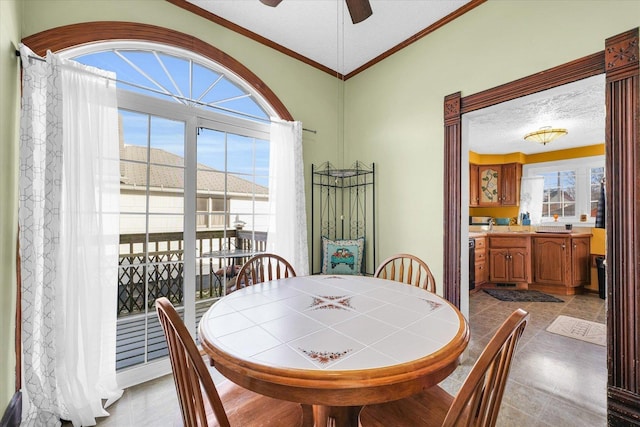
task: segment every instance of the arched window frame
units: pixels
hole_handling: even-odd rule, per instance
[[[67,58],[103,49],[107,45],[143,45],[160,47],[164,50],[179,52],[223,73],[236,84],[249,92],[263,109],[271,116],[286,120],[294,120],[284,105],[263,81],[242,64],[213,46],[192,36],[162,27],[138,23],[101,21],[75,24],[54,28],[25,38],[21,41],[38,55],[45,56],[48,50],[58,53]],[[215,122],[219,130],[257,137],[268,134],[268,122],[260,123],[211,111],[200,109],[197,114],[187,114],[185,106],[151,97],[146,102],[143,95],[119,91],[119,106],[169,118],[183,120],[192,128]],[[171,372],[168,360],[162,360],[158,363],[144,364],[137,368],[130,368],[118,374],[118,383],[124,388]],[[195,168],[195,141],[187,141],[187,147],[192,147],[185,152],[185,168]],[[184,318],[186,325],[195,325],[195,319],[192,313]],[[184,265],[196,264],[193,255],[188,259],[185,255]],[[185,234],[185,247],[194,246],[193,236],[188,240]],[[185,279],[185,294],[191,291],[187,288]],[[185,230],[192,224],[186,223]],[[195,217],[192,221],[195,229]],[[185,278],[190,273],[185,271]],[[194,334],[196,329],[190,328]]]

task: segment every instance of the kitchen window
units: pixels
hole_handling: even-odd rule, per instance
[[[586,224],[594,224],[600,195],[600,187],[604,174],[604,156],[589,157],[523,165],[523,177],[544,177],[544,183],[542,210],[542,222],[554,222],[557,214],[557,222],[580,222],[581,216],[586,215]]]

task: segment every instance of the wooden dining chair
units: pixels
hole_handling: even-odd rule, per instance
[[[225,381],[217,388],[204,361],[184,323],[169,300],[163,297],[156,300],[156,310],[166,338],[176,388],[180,405],[184,427],[219,426],[223,427],[236,426],[280,426],[285,425],[298,426],[303,425],[303,411],[301,405],[293,402],[284,401],[264,396],[238,386],[230,381]]]
[[[417,394],[400,400],[374,405],[365,406],[359,416],[359,427],[408,426],[414,427],[423,426],[437,426],[450,427],[457,426],[490,427],[495,425],[511,364],[517,344],[524,331],[529,315],[526,311],[517,308],[500,327],[487,345],[474,365],[456,396],[452,396],[439,386],[431,387]]]
[[[251,285],[271,280],[296,276],[295,271],[289,262],[282,257],[278,255],[270,253],[264,253],[253,256],[245,263],[240,270],[236,278],[236,289],[238,289]]]
[[[392,280],[409,284],[416,286],[434,293],[436,292],[436,286],[434,276],[426,263],[414,255],[401,253],[392,256],[383,261],[374,273],[375,277]]]

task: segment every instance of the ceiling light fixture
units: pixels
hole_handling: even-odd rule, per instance
[[[551,128],[550,126],[546,126],[539,129],[539,130],[531,132],[525,135],[524,138],[526,141],[537,142],[545,145],[550,142],[568,133],[567,129],[557,128]]]

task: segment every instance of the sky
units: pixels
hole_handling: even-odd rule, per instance
[[[118,80],[118,87],[158,98],[171,100],[221,112],[220,107],[228,114],[242,117],[241,113],[267,120],[268,116],[244,90],[219,73],[202,65],[161,53],[122,50],[118,49],[80,56],[73,59],[84,64],[115,72]],[[208,129],[200,129],[197,138],[197,151],[198,163],[222,171],[227,171],[245,179],[253,180],[252,175],[258,184],[268,186],[268,173],[269,153],[267,141]],[[124,143],[145,146],[149,139],[152,148],[162,149],[184,158],[185,123],[179,121],[122,110]],[[225,142],[229,150],[225,158]],[[147,90],[140,87],[153,89]]]

